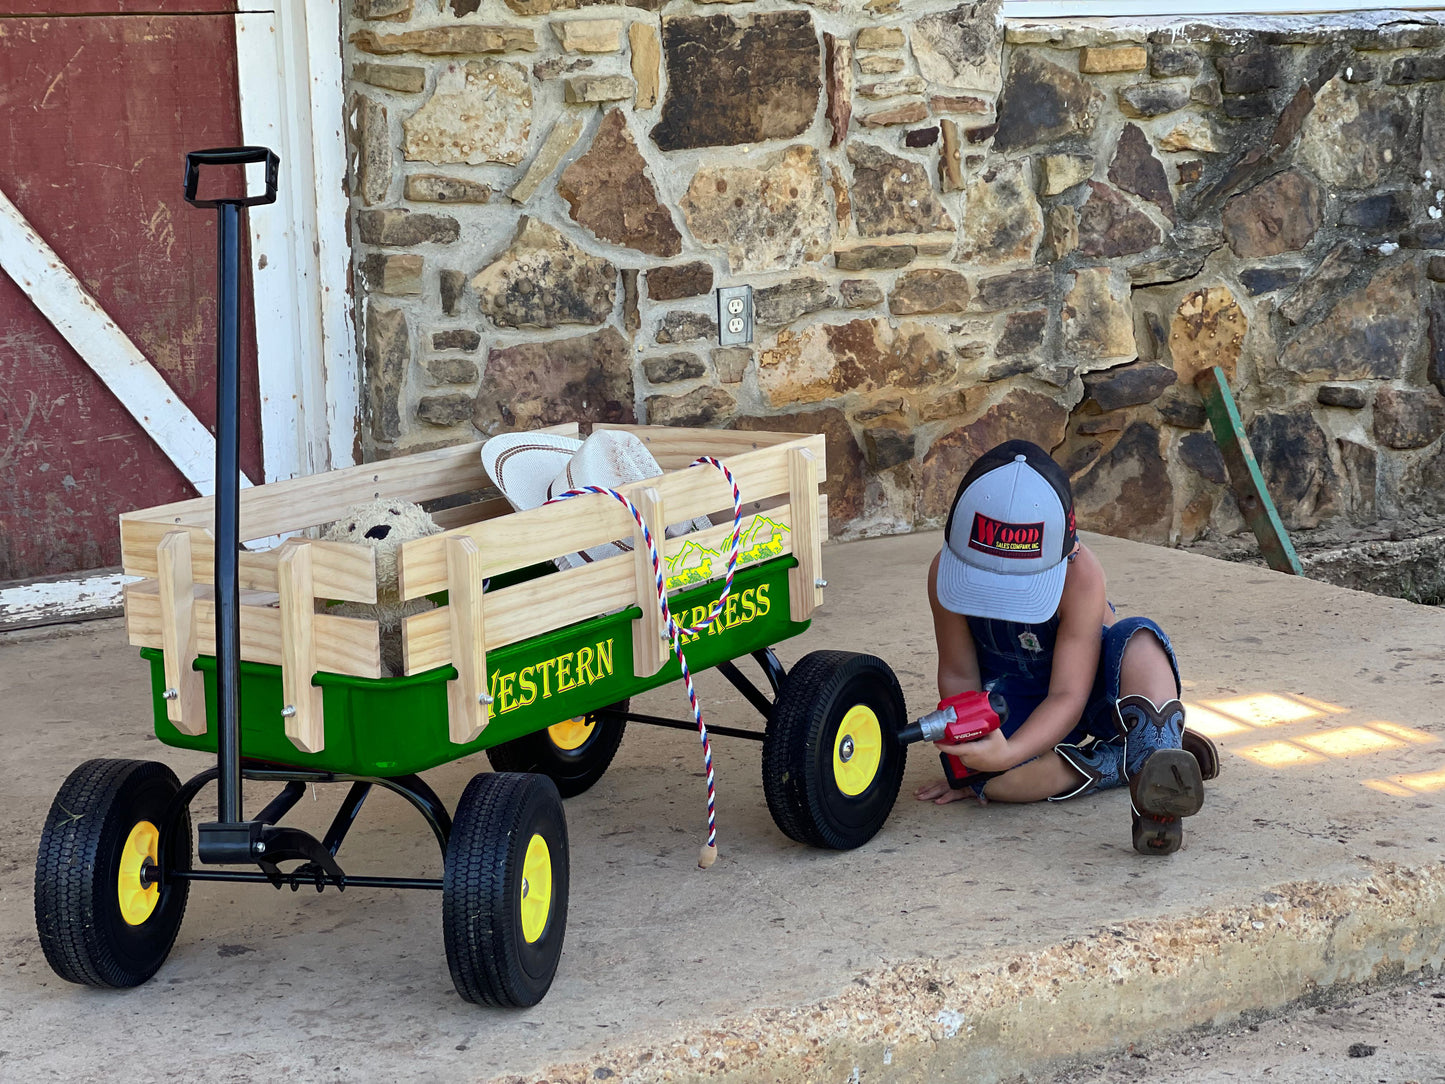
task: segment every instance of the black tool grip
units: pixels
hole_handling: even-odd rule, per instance
[[[245,146],[232,148],[217,148],[189,152],[186,156],[184,197],[187,202],[198,207],[217,207],[222,205],[249,206],[270,204],[276,200],[280,158],[269,148],[257,146]],[[204,200],[197,198],[200,169],[202,165],[245,165],[265,162],[265,193],[260,195]]]

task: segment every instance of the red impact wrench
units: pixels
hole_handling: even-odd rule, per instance
[[[1000,694],[981,691],[968,691],[948,698],[939,703],[938,708],[898,731],[898,741],[903,744],[925,741],[959,744],[979,739],[1000,728],[1008,719],[1008,706]],[[939,753],[947,780],[954,789],[964,785],[966,777],[975,773],[957,756]]]

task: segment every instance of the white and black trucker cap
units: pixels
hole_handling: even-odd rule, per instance
[[[1067,475],[1042,448],[1029,442],[1014,440],[995,447],[978,458],[960,483],[947,521],[937,580],[937,595],[944,608],[961,614],[1027,623],[1043,622],[1055,613],[1062,593],[1069,556],[1077,541],[1071,491]]]

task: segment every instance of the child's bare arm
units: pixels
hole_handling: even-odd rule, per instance
[[[982,740],[948,748],[943,751],[960,756],[968,767],[983,771],[1004,771],[1049,751],[1078,724],[1091,691],[1099,660],[1101,617],[1106,608],[1104,575],[1096,559],[1085,549],[1070,568],[1060,604],[1061,623],[1057,633],[1048,695],[1012,736],[1006,739],[997,731]]]
[[[928,572],[928,591],[938,656],[938,687],[941,700],[963,692],[980,690],[982,686],[975,647],[965,617],[945,609],[938,600],[936,587],[939,559],[936,555]]]

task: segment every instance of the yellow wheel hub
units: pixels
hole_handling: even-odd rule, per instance
[[[548,735],[553,744],[565,751],[573,751],[584,745],[591,736],[595,726],[594,720],[589,716],[579,716],[548,727]]]
[[[843,794],[852,797],[864,793],[875,779],[881,761],[883,744],[882,728],[874,711],[865,705],[855,705],[845,715],[838,729],[833,752],[833,769],[836,785]]]
[[[122,852],[118,877],[118,896],[122,917],[131,926],[140,926],[151,917],[158,903],[159,889],[157,884],[144,885],[141,875],[148,858],[153,865],[159,862],[159,830],[150,821],[140,821],[133,827],[126,840]]]
[[[552,868],[549,848],[544,838],[539,834],[533,834],[528,844],[523,864],[523,874],[520,909],[523,935],[526,942],[530,944],[537,942],[545,931],[550,914],[552,898]]]

